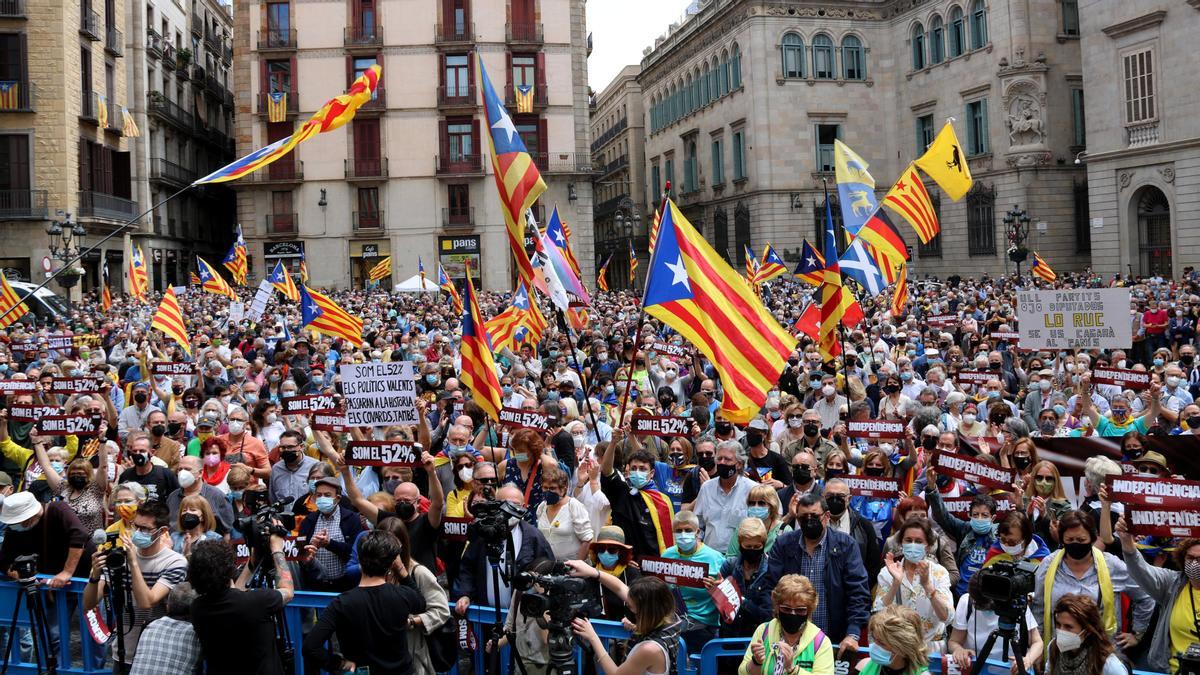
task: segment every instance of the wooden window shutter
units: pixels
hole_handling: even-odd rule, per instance
[[[482,141],[480,133],[480,125],[478,119],[473,118],[471,124],[471,155],[475,156],[474,162],[477,169],[480,165],[480,159],[482,152]]]
[[[445,54],[439,54],[438,59],[438,76],[439,86],[442,91],[446,90],[447,83],[446,76],[446,61]]]
[[[354,57],[350,55],[346,55],[346,88],[348,89],[354,80]]]
[[[269,77],[268,63],[266,59],[260,59],[260,92],[270,92],[271,88]],[[266,112],[264,110],[259,112]]]
[[[507,98],[507,92],[511,92],[513,89],[513,75],[512,52],[506,52],[506,67],[505,71],[506,77],[506,93],[502,95],[502,100]]]
[[[438,122],[439,128],[439,147],[443,165],[449,162],[449,152],[448,123],[445,119]]]
[[[295,55],[289,58],[289,94],[294,96],[296,92],[297,80],[298,80],[297,61]]]
[[[545,60],[545,52],[538,52],[535,57],[535,82],[539,90],[546,85]]]

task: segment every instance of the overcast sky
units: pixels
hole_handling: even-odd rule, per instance
[[[651,45],[656,37],[666,32],[670,23],[679,19],[690,2],[686,0],[590,0],[587,4],[587,18],[588,30],[593,34],[593,51],[589,61],[589,85],[599,94],[625,65],[641,63],[643,48]]]

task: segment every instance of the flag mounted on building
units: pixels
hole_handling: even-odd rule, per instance
[[[392,263],[392,256],[387,256],[372,267],[368,274],[369,281],[380,281],[392,275],[391,267]]]
[[[907,263],[899,265],[898,278],[893,289],[893,295],[890,310],[893,317],[898,317],[904,315],[908,301]]]
[[[823,281],[824,277],[825,259],[805,238],[802,245],[801,258],[794,273],[794,276],[814,286],[819,287]]]
[[[534,112],[534,85],[528,84],[519,84],[514,86],[514,97],[516,112],[519,114],[529,114]]]
[[[123,126],[122,131],[122,135],[127,138],[133,138],[140,137],[140,130],[133,116],[126,107],[122,107]]]
[[[453,306],[457,314],[462,314],[463,310],[463,302],[454,284],[445,271],[440,262],[438,264],[438,284],[440,288],[448,293],[453,302]]]
[[[1046,282],[1051,283],[1057,280],[1057,275],[1037,252],[1033,252],[1033,256],[1034,260],[1031,269],[1031,273]]]
[[[100,296],[102,311],[110,311],[113,305],[111,290],[111,281],[107,260],[103,260],[101,268],[101,291]]]
[[[106,97],[100,94],[95,94],[98,100],[97,109],[97,116],[98,124],[101,129],[108,129],[109,118],[108,103]]]
[[[929,194],[919,174],[911,163],[886,195],[883,203],[910,224],[923,244],[929,243],[940,231],[940,226]]]
[[[298,288],[302,315],[302,326],[331,337],[345,339],[356,347],[361,345],[363,321],[347,312],[328,297],[304,284],[300,284]]]
[[[468,269],[464,307],[462,318],[462,334],[460,346],[461,357],[460,382],[470,389],[473,400],[494,420],[498,421],[498,416],[502,403],[502,394],[493,354],[493,349],[480,310]]]
[[[643,304],[647,313],[662,321],[678,332],[708,358],[721,379],[725,394],[721,409],[724,418],[735,423],[748,423],[765,403],[767,393],[776,383],[796,342],[795,337],[778,324],[749,286],[712,248],[688,221],[673,202],[666,200],[656,251],[648,271]]]
[[[787,267],[780,256],[776,253],[771,245],[767,244],[764,250],[761,261],[758,266],[757,281],[761,284],[770,280],[787,272]]]
[[[148,284],[147,268],[144,255],[140,245],[132,245],[131,254],[127,272],[129,283],[129,294],[140,302],[147,302]]]
[[[229,285],[215,268],[201,257],[197,256],[197,273],[203,290],[210,293],[227,296],[232,300],[236,300],[237,296]]]
[[[494,177],[501,203],[511,251],[514,259],[519,279],[531,288],[534,284],[532,264],[525,250],[525,214],[545,190],[546,186],[514,123],[495,92],[480,56],[477,52],[475,56],[478,69]]]
[[[5,80],[7,81],[0,81],[0,110],[16,110],[20,109],[20,81]]]
[[[272,92],[267,94],[267,103],[268,121],[272,123],[277,123],[287,121],[288,92]]]
[[[279,260],[267,279],[283,296],[296,303],[300,298],[298,289],[286,268],[284,266],[282,260]]]
[[[196,185],[236,180],[252,173],[290,153],[297,145],[316,135],[340,128],[353,118],[359,107],[371,100],[381,79],[381,66],[373,65],[357,78],[347,92],[330,100],[323,106],[293,134],[261,148],[193,182]]]
[[[598,271],[597,276],[597,286],[601,291],[606,292],[610,291],[607,279],[607,271],[612,258],[612,254],[610,254]]]
[[[0,273],[0,315],[0,329],[6,329],[18,320],[29,311],[28,307],[19,297],[9,283],[6,275]]]
[[[868,171],[869,164],[841,141],[834,139],[834,154],[835,174],[844,227],[847,233],[856,236],[878,206],[874,191],[875,181]]]
[[[248,269],[248,260],[247,249],[240,224],[235,227],[235,239],[229,251],[223,259],[223,264],[230,272],[235,283],[242,286],[246,285],[246,281]]]
[[[159,330],[167,337],[175,341],[186,354],[191,355],[191,347],[186,328],[186,324],[176,295],[173,287],[168,287],[165,292],[151,323],[151,328]]]
[[[967,159],[960,145],[951,122],[947,121],[943,128],[923,155],[915,161],[916,165],[939,185],[953,201],[959,201],[971,188],[973,181]]]

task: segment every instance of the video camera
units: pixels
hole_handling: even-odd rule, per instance
[[[295,500],[291,496],[273,503],[263,503],[267,501],[267,493],[260,491],[245,491],[244,502],[251,511],[251,515],[240,517],[234,523],[235,528],[243,533],[247,544],[251,550],[266,551],[269,547],[270,537],[274,535],[285,537],[289,536],[290,531],[276,521],[292,520],[291,514],[284,514],[283,509]]]
[[[524,519],[527,509],[502,500],[490,499],[485,501],[476,503],[470,508],[474,519],[470,527],[470,535],[477,535],[487,544],[498,547],[506,541],[510,530],[509,518]]]
[[[1177,656],[1178,669],[1174,675],[1200,675],[1200,643],[1191,643],[1182,654]]]
[[[1028,597],[1034,590],[1037,565],[1027,561],[1000,561],[977,571],[980,595],[991,603],[992,609],[1003,623],[1020,623],[1028,606]]]
[[[28,582],[34,580],[38,572],[38,565],[39,557],[36,553],[16,557],[12,564],[12,569],[17,575],[18,580],[22,582]]]
[[[513,582],[514,589],[521,591],[520,610],[525,617],[537,620],[541,628],[557,627],[567,628],[576,617],[598,617],[603,613],[598,600],[590,585],[583,579],[568,576],[569,569],[562,562],[556,562],[548,574],[539,574],[531,572],[519,572]],[[541,592],[533,592],[532,588],[535,584],[541,587]],[[543,618],[549,612],[549,625]]]

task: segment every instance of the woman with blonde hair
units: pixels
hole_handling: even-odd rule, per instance
[[[832,675],[834,671],[833,649],[830,641],[819,627],[810,621],[819,601],[814,587],[807,577],[795,573],[781,577],[772,594],[774,618],[758,627],[755,632],[738,671],[740,675],[761,675],[765,673],[808,673],[814,675]]]
[[[762,521],[766,529],[766,537],[764,549],[764,555],[768,555],[780,531],[783,521],[782,505],[779,499],[777,491],[768,485],[759,485],[752,488],[747,496],[747,517],[756,518]],[[733,559],[740,555],[739,537],[731,537],[725,553],[728,559]]]
[[[918,675],[929,672],[928,663],[927,644],[923,634],[921,619],[914,610],[898,605],[890,605],[871,616],[868,625],[871,642],[868,658],[859,662],[857,668],[860,675],[879,675],[883,673],[901,673],[905,675]]]
[[[222,538],[215,532],[216,524],[216,519],[208,502],[201,494],[184,497],[180,502],[176,524],[177,531],[171,533],[172,545],[173,550],[187,557],[196,543],[203,540]]]
[[[1034,464],[1024,486],[1022,494],[1023,506],[1033,524],[1035,534],[1046,542],[1052,541],[1050,527],[1055,506],[1060,513],[1064,508],[1070,508],[1070,502],[1065,492],[1060,473],[1055,464],[1047,460],[1041,460]]]
[[[1100,613],[1095,601],[1086,595],[1068,594],[1061,597],[1054,605],[1054,638],[1050,646],[1048,675],[1126,675],[1129,671],[1116,654],[1116,648],[1103,626]]]

